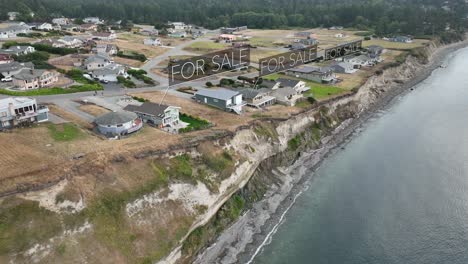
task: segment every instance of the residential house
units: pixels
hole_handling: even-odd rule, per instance
[[[34,65],[31,62],[21,63],[15,61],[13,62],[2,64],[0,64],[0,76],[7,77],[11,76],[20,72],[25,69],[34,69]]]
[[[73,24],[68,24],[64,25],[61,25],[61,29],[64,31],[71,32],[75,32],[79,31],[81,27],[77,25]]]
[[[104,67],[97,69],[91,71],[91,76],[101,81],[115,82],[119,81],[117,77],[121,76],[125,78],[129,77],[124,66],[117,64],[113,63]]]
[[[384,51],[384,48],[382,46],[376,45],[372,45],[367,47],[367,50],[370,57],[375,58],[379,57]]]
[[[395,42],[408,43],[412,43],[413,41],[411,37],[405,36],[397,36],[389,39],[391,40],[389,41]]]
[[[92,24],[102,24],[103,22],[104,21],[97,17],[87,17],[83,19],[84,24],[85,23]]]
[[[303,93],[311,89],[309,88],[311,87],[306,86],[306,82],[299,80],[290,79],[286,78],[279,78],[275,81],[278,83],[279,83],[279,87],[290,87],[297,91],[299,93]]]
[[[16,20],[17,16],[21,13],[17,12],[9,12],[7,13],[8,19],[8,20],[12,21]]]
[[[61,38],[57,41],[63,43],[65,47],[70,48],[79,48],[83,46],[85,42],[84,40],[75,36],[65,36]]]
[[[221,41],[225,41],[223,42],[229,43],[235,41],[237,37],[236,35],[228,34],[222,34],[217,38]]]
[[[318,44],[318,40],[314,38],[310,37],[309,38],[303,39],[299,39],[296,43],[302,44],[306,46],[312,46]]]
[[[355,66],[351,63],[347,62],[338,62],[336,63],[331,65],[330,67],[334,72],[339,73],[352,74],[359,70],[353,67]]]
[[[54,30],[54,26],[52,24],[48,23],[43,23],[39,25],[38,24],[37,29],[40,30],[49,31]]]
[[[37,44],[46,45],[48,46],[60,48],[66,47],[66,45],[62,42],[56,39],[45,39],[35,43]]]
[[[184,24],[186,23],[180,22],[168,22],[168,24],[166,24],[172,28],[169,29],[173,29],[175,31],[179,31],[190,30],[192,27],[189,25]]]
[[[333,70],[329,67],[304,66],[306,67],[303,67],[290,69],[286,71],[286,75],[313,81],[320,83],[332,83],[337,80]]]
[[[344,38],[346,35],[342,33],[337,33],[336,35],[335,33],[335,38]]]
[[[56,25],[61,25],[59,26],[67,25],[71,23],[70,19],[63,17],[59,18],[56,18],[52,19],[52,23]]]
[[[100,116],[96,118],[94,122],[97,126],[97,130],[102,134],[106,136],[111,137],[119,136],[129,134],[135,132],[139,130],[143,127],[143,123],[136,113],[125,111],[117,111],[115,112],[109,112]]]
[[[38,105],[35,99],[23,97],[14,98],[10,97],[4,99],[0,99],[0,130],[14,127],[22,124],[29,123],[44,122],[48,120],[48,110],[47,106]]]
[[[106,54],[111,56],[117,54],[117,53],[119,50],[117,46],[113,44],[98,43],[95,48],[96,52],[96,53],[101,54]]]
[[[117,36],[116,35],[114,32],[96,32],[92,34],[92,39],[96,40],[100,40],[109,41],[116,39]]]
[[[113,62],[107,55],[101,54],[97,54],[89,57],[84,61],[84,68],[87,70],[91,71],[103,68],[113,63]]]
[[[296,90],[290,87],[283,87],[285,88],[276,89],[272,91],[271,96],[275,97],[277,103],[288,106],[294,106],[299,99],[303,98],[302,94],[297,92]]]
[[[238,114],[242,114],[242,109],[245,104],[242,100],[242,94],[238,92],[223,88],[219,88],[217,89],[200,89],[195,93],[194,98],[197,102],[207,104],[221,109],[227,111],[232,111]]]
[[[5,28],[1,28],[0,31],[0,39],[12,38],[16,38],[18,34],[27,34],[31,32],[31,31],[27,25],[21,24],[16,24]]]
[[[157,29],[153,28],[147,28],[143,29],[139,32],[141,35],[150,36],[157,36],[159,35],[159,31]]]
[[[10,63],[14,61],[13,59],[10,55],[6,54],[0,54],[0,64],[6,64]]]
[[[42,88],[51,86],[58,81],[58,77],[57,73],[46,70],[39,69],[35,70],[31,69],[24,69],[17,73],[12,76],[13,80],[13,84],[21,90],[25,90]]]
[[[354,56],[344,57],[343,61],[353,64],[355,68],[365,67],[369,67],[373,66],[377,63],[378,63],[380,59],[378,58],[373,58],[368,55],[360,55],[358,56]]]
[[[156,46],[161,46],[162,44],[159,38],[151,38],[147,39],[144,39],[144,43],[145,45]]]
[[[291,50],[305,50],[308,46],[304,44],[300,43],[293,43],[290,47]]]
[[[79,31],[97,31],[98,27],[96,24],[87,23],[85,24],[79,25],[78,27]]]
[[[127,105],[124,110],[136,113],[143,121],[143,122],[158,126],[162,128],[165,127],[177,127],[179,123],[179,115],[180,107],[170,106],[149,102],[145,102],[141,105]]]
[[[275,104],[276,102],[276,98],[270,95],[273,91],[272,89],[264,88],[256,89],[248,88],[240,91],[242,95],[243,100],[245,100],[248,106],[259,108],[264,107]]]
[[[220,28],[221,35],[222,34],[233,34],[233,33],[245,30],[247,30],[247,26],[239,26],[241,27],[228,28],[224,27]]]
[[[294,37],[299,38],[314,38],[314,33],[307,31],[299,31],[301,32],[296,32],[294,33]]]
[[[0,49],[0,54],[14,55],[18,56],[23,55],[27,55],[27,54],[35,52],[35,48],[31,46],[12,46],[6,49]]]

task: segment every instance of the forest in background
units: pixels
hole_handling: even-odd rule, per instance
[[[6,20],[8,11],[21,12],[20,20],[28,22],[33,21],[47,21],[54,17],[63,16],[77,18],[83,18],[89,16],[96,16],[108,20],[127,20],[136,23],[143,23],[156,25],[170,21],[180,21],[191,23],[211,29],[226,26],[235,26],[246,25],[251,28],[320,27],[342,26],[362,30],[370,30],[381,36],[391,34],[429,35],[446,33],[448,25],[451,32],[463,32],[467,26],[468,4],[463,0],[442,1],[438,0],[298,0],[201,0],[195,1],[187,0],[12,0],[0,0],[0,19]],[[30,16],[30,12],[34,12],[34,18]]]

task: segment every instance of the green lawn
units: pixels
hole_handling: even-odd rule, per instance
[[[279,78],[283,78],[299,80],[306,82],[306,85],[310,87],[311,89],[304,94],[304,96],[310,96],[318,100],[324,99],[334,95],[340,94],[346,92],[346,90],[345,89],[330,85],[322,84],[311,81],[298,78],[291,76],[287,76],[282,74],[276,73],[268,75],[263,78],[266,79],[271,80],[275,80]]]
[[[182,133],[196,130],[200,130],[208,128],[210,125],[210,123],[206,120],[183,113],[181,113],[179,117],[181,121],[185,122],[190,124],[185,128],[179,129],[181,130],[178,131]]]
[[[86,84],[84,85],[75,85],[68,88],[52,87],[54,88],[42,88],[33,90],[21,91],[15,91],[3,89],[0,89],[0,94],[15,96],[40,96],[47,95],[64,94],[82,92],[101,90],[103,90],[102,85],[98,84]]]
[[[424,46],[425,43],[429,42],[428,40],[418,39],[414,39],[412,43],[406,43],[394,42],[378,39],[371,39],[373,40],[363,41],[363,46],[366,47],[373,45],[378,45],[383,47],[387,49],[406,50],[411,50],[411,49]]]
[[[75,125],[70,123],[67,123],[58,125],[50,124],[48,127],[51,137],[56,141],[72,141],[72,140],[84,137],[84,133]]]
[[[210,52],[218,50],[222,50],[227,48],[230,46],[227,44],[221,43],[217,43],[213,41],[199,41],[193,43],[184,49],[189,51],[204,52]]]

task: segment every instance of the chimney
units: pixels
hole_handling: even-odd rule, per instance
[[[13,103],[9,103],[9,107],[10,115],[12,116],[16,116],[14,109],[14,107]]]

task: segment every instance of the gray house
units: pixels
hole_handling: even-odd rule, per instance
[[[142,128],[143,124],[141,120],[138,115],[132,112],[124,111],[118,111],[116,112],[110,112],[100,116],[96,118],[94,122],[96,123],[98,131],[103,135],[111,137],[129,134],[137,131]]]
[[[33,63],[29,62],[24,63],[14,62],[10,62],[12,63],[8,63],[0,64],[0,76],[7,77],[20,73],[23,69],[34,69],[34,67]]]
[[[141,105],[127,105],[124,110],[135,113],[145,122],[156,125],[162,127],[173,127],[179,125],[179,113],[180,107],[169,106],[150,102],[145,102]]]
[[[330,66],[330,67],[334,72],[338,73],[342,73],[351,74],[359,70],[357,69],[355,69],[353,64],[348,62],[340,62]]]
[[[320,83],[332,83],[336,81],[336,77],[333,71],[330,67],[321,67],[311,66],[307,66],[305,67],[289,69],[290,70],[286,71],[286,75],[293,76],[297,78],[300,78],[313,81]]]
[[[22,124],[44,122],[48,120],[48,113],[49,109],[45,106],[38,105],[35,99],[22,97],[18,98],[13,98],[9,97],[11,98],[0,99],[0,129],[11,128]]]
[[[248,88],[240,91],[244,100],[245,100],[248,106],[259,108],[264,107],[275,104],[276,102],[276,98],[272,96],[271,97],[272,90],[267,88],[256,89]]]
[[[246,104],[242,100],[242,94],[238,92],[230,90],[223,88],[217,89],[201,89],[196,92],[193,98],[198,102],[210,105],[221,109],[227,111],[232,111],[238,114],[242,113],[242,107]]]
[[[372,45],[368,47],[367,46],[367,50],[370,57],[374,58],[378,57],[383,53],[384,49],[382,46],[376,45]]]

